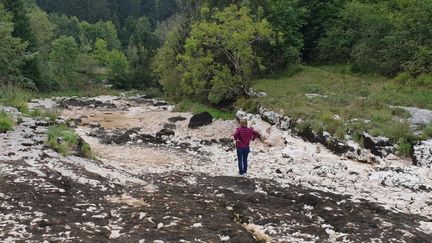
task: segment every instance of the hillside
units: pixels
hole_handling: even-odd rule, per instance
[[[427,86],[421,87],[414,83],[403,87],[397,79],[389,79],[374,75],[353,74],[347,66],[329,66],[315,67],[313,66],[292,66],[285,71],[270,78],[258,80],[254,85],[255,91],[266,92],[265,96],[246,101],[244,107],[250,104],[261,105],[271,110],[280,111],[288,117],[305,120],[315,131],[326,131],[338,137],[343,138],[348,134],[356,137],[364,131],[368,131],[375,136],[385,136],[391,138],[397,143],[403,144],[415,139],[414,132],[418,134],[418,139],[430,137],[431,124],[416,124],[412,124],[412,115],[409,110],[401,107],[412,107],[428,109],[432,109],[432,88]]]

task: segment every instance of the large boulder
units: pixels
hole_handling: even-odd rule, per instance
[[[264,121],[259,118],[254,117],[249,123],[251,127],[252,128],[256,131],[257,131],[263,141],[267,140],[268,139],[270,135],[270,131],[272,126],[268,123]]]
[[[274,126],[272,126],[268,134],[267,138],[263,140],[264,143],[270,146],[280,146],[284,145],[284,136],[283,132],[278,129]]]
[[[196,114],[191,118],[189,123],[188,127],[193,129],[201,127],[207,125],[211,124],[213,120],[213,118],[211,114],[207,112],[201,112],[203,113]]]
[[[418,166],[423,167],[431,167],[432,165],[432,139],[430,140],[422,141],[417,144],[414,146],[413,159],[414,163]]]

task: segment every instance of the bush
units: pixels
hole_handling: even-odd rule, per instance
[[[249,113],[256,114],[258,111],[260,105],[258,100],[250,98],[248,99],[245,98],[241,98],[236,102],[235,107],[241,108],[244,112],[245,111]]]
[[[2,111],[0,113],[0,133],[4,133],[10,130],[12,130],[13,126],[14,126],[14,122],[12,118],[8,116],[9,115]]]
[[[86,143],[71,129],[64,125],[60,125],[56,126],[53,126],[48,129],[48,138],[47,145],[56,151],[60,153],[65,156],[69,155],[73,151],[77,152],[81,156],[88,158],[93,158],[90,145]]]
[[[71,151],[76,149],[78,147],[79,137],[78,135],[77,135],[70,129],[64,125],[60,125],[58,126],[53,126],[49,128],[47,134],[48,134],[48,138],[47,145],[56,151],[66,156],[66,155],[70,154]]]
[[[412,146],[410,143],[403,141],[401,141],[397,146],[397,151],[399,155],[409,157],[411,155],[413,147]]]

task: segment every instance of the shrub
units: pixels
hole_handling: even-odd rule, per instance
[[[407,142],[403,141],[401,141],[397,146],[397,150],[398,154],[402,156],[407,156],[408,158],[411,154],[413,149],[411,144]]]
[[[8,116],[9,115],[2,111],[0,113],[0,133],[4,133],[10,130],[12,130],[13,126],[14,126],[14,122],[12,118]]]
[[[53,126],[49,128],[47,134],[48,134],[48,138],[47,145],[56,151],[64,155],[69,155],[72,150],[77,148],[79,140],[79,137],[70,129],[64,125],[61,125],[57,126]]]
[[[251,99],[241,98],[236,102],[235,106],[249,113],[250,113],[254,114],[258,112],[259,104],[258,100],[250,98]]]
[[[56,151],[64,155],[65,156],[69,155],[72,151],[76,151],[80,156],[88,158],[92,158],[94,157],[91,151],[90,145],[82,140],[76,133],[64,125],[57,126],[53,126],[48,129],[48,143],[47,141],[48,146],[52,148]]]
[[[89,144],[84,142],[80,147],[80,151],[82,156],[88,158],[93,158],[93,154],[92,154],[90,145]]]

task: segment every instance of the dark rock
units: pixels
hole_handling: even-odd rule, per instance
[[[99,101],[93,100],[86,100],[80,99],[73,98],[69,99],[66,99],[59,102],[59,107],[61,108],[65,108],[67,109],[72,106],[73,107],[81,107],[98,108],[100,107],[112,109],[116,108],[116,105],[115,105],[111,103],[106,103]]]
[[[171,136],[175,135],[175,132],[173,130],[164,128],[165,129],[163,129],[156,133],[156,137],[160,137],[159,138],[163,136]]]
[[[176,129],[176,124],[172,123],[167,123],[162,126],[166,129],[171,129],[172,130]]]
[[[156,137],[152,135],[148,134],[139,134],[136,139],[138,140],[142,140],[143,142],[157,144],[165,144],[166,142],[165,140],[160,137]]]
[[[206,112],[202,112],[191,117],[188,127],[194,129],[203,126],[211,124],[213,120],[213,118],[210,113]]]
[[[191,147],[191,144],[186,142],[182,142],[184,143],[180,143],[179,146],[183,149],[187,149]]]
[[[93,123],[89,123],[89,127],[92,128],[98,128],[102,126],[100,124],[96,122],[91,122]]]
[[[297,135],[303,138],[303,140],[314,143],[319,143],[323,145],[334,153],[338,155],[341,155],[346,153],[350,151],[355,153],[355,149],[350,146],[343,141],[336,138],[331,137],[331,135],[326,132],[317,133],[310,128],[311,127],[307,127],[301,131],[297,131]]]
[[[155,101],[157,102],[153,102],[153,106],[165,106],[170,105],[166,102],[160,101]]]
[[[21,145],[26,146],[24,147],[29,147],[35,144],[34,143],[32,140],[27,140],[22,142],[21,141]]]
[[[38,120],[34,123],[38,126],[48,126],[49,124],[47,121],[43,120]]]
[[[77,125],[82,125],[82,121],[83,122],[81,118],[76,118],[78,119],[73,119],[72,122],[73,122]]]
[[[220,141],[219,142],[221,145],[230,147],[234,145],[233,140],[234,139],[226,138],[222,138],[218,140]]]
[[[125,144],[130,141],[132,140],[131,137],[131,135],[135,133],[136,134],[138,133],[139,129],[135,128],[133,129],[131,129],[118,136],[113,136],[112,141],[113,142],[117,144]]]
[[[282,171],[280,169],[276,169],[276,173],[278,174],[282,174]]]
[[[168,122],[169,121],[173,123],[175,123],[179,121],[183,121],[187,119],[187,118],[179,116],[174,117],[168,118]]]
[[[199,142],[201,143],[199,144],[202,144],[208,146],[212,145],[213,143],[211,141],[207,140],[203,140]]]

